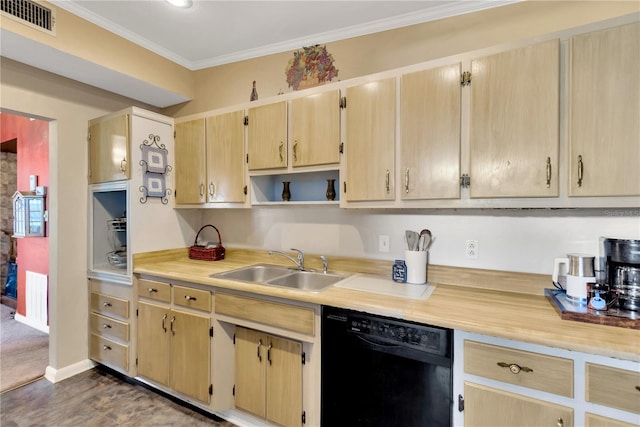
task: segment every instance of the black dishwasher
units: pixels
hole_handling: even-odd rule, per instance
[[[321,423],[323,427],[355,426],[382,427],[450,427],[452,418],[452,330],[353,311],[322,306],[322,336]]]

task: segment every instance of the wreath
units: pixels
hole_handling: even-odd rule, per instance
[[[287,84],[295,90],[302,86],[302,88],[330,81],[338,75],[338,71],[333,64],[334,62],[333,56],[326,51],[326,46],[314,45],[295,52],[293,58],[289,60],[286,72]]]

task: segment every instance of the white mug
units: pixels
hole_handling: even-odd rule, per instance
[[[427,261],[427,251],[413,251],[405,250],[405,262],[407,270],[407,283],[412,284],[422,284],[426,283]]]

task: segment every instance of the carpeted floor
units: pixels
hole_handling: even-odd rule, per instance
[[[43,376],[49,360],[49,335],[16,321],[11,314],[14,310],[7,306],[0,304],[0,393],[10,390],[35,380]]]

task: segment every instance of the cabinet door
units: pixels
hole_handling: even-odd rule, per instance
[[[568,427],[573,426],[573,409],[571,408],[495,389],[471,383],[465,382],[464,389],[465,394],[464,421],[465,426],[470,427],[482,426],[503,427],[520,426],[518,427],[562,426]]]
[[[346,119],[347,123],[346,158],[346,180],[343,188],[345,199],[351,201],[394,200],[394,194],[395,108],[395,79],[391,78],[384,80],[366,83],[361,85],[347,88],[347,106]]]
[[[256,331],[236,326],[235,345],[235,406],[257,415],[264,418],[266,413],[265,386],[265,380],[266,344],[267,340],[266,335]]]
[[[129,161],[130,157],[129,146],[129,114],[124,114],[95,123],[89,127],[90,183],[91,184],[123,180],[129,179],[130,175]]]
[[[265,105],[248,109],[248,154],[249,158],[248,165],[249,170],[254,170],[287,167],[287,114],[286,101]]]
[[[339,163],[340,123],[339,90],[328,92],[320,93],[301,98],[294,99],[291,103],[292,134],[291,138],[292,154],[292,167]]]
[[[569,196],[636,196],[640,194],[640,112],[640,22],[572,37],[570,44],[570,93],[569,97],[570,111],[570,173]]]
[[[202,315],[173,310],[171,314],[171,376],[171,386],[176,391],[206,403],[210,403],[209,387],[211,383],[210,361],[211,353],[210,328],[210,317]]]
[[[402,188],[400,192],[402,200],[431,199],[460,198],[460,111],[461,105],[460,64],[455,64],[409,74],[402,76],[401,89],[401,170]]]
[[[302,363],[301,359],[302,347],[300,342],[277,337],[269,336],[267,347],[268,348],[266,378],[266,418],[280,425],[287,426],[302,426]]]
[[[245,184],[244,129],[244,111],[237,111],[206,118],[207,164],[207,202],[244,202],[245,198],[244,188]]]
[[[168,307],[151,304],[144,302],[138,302],[138,345],[137,349],[138,359],[138,375],[143,376],[164,385],[169,385],[169,364],[170,330],[170,311]]]
[[[473,60],[471,73],[470,152],[470,193],[472,198],[491,197],[558,197],[559,104],[559,39],[549,41]]]
[[[205,203],[206,164],[205,141],[205,118],[175,124],[175,199],[177,204]]]

